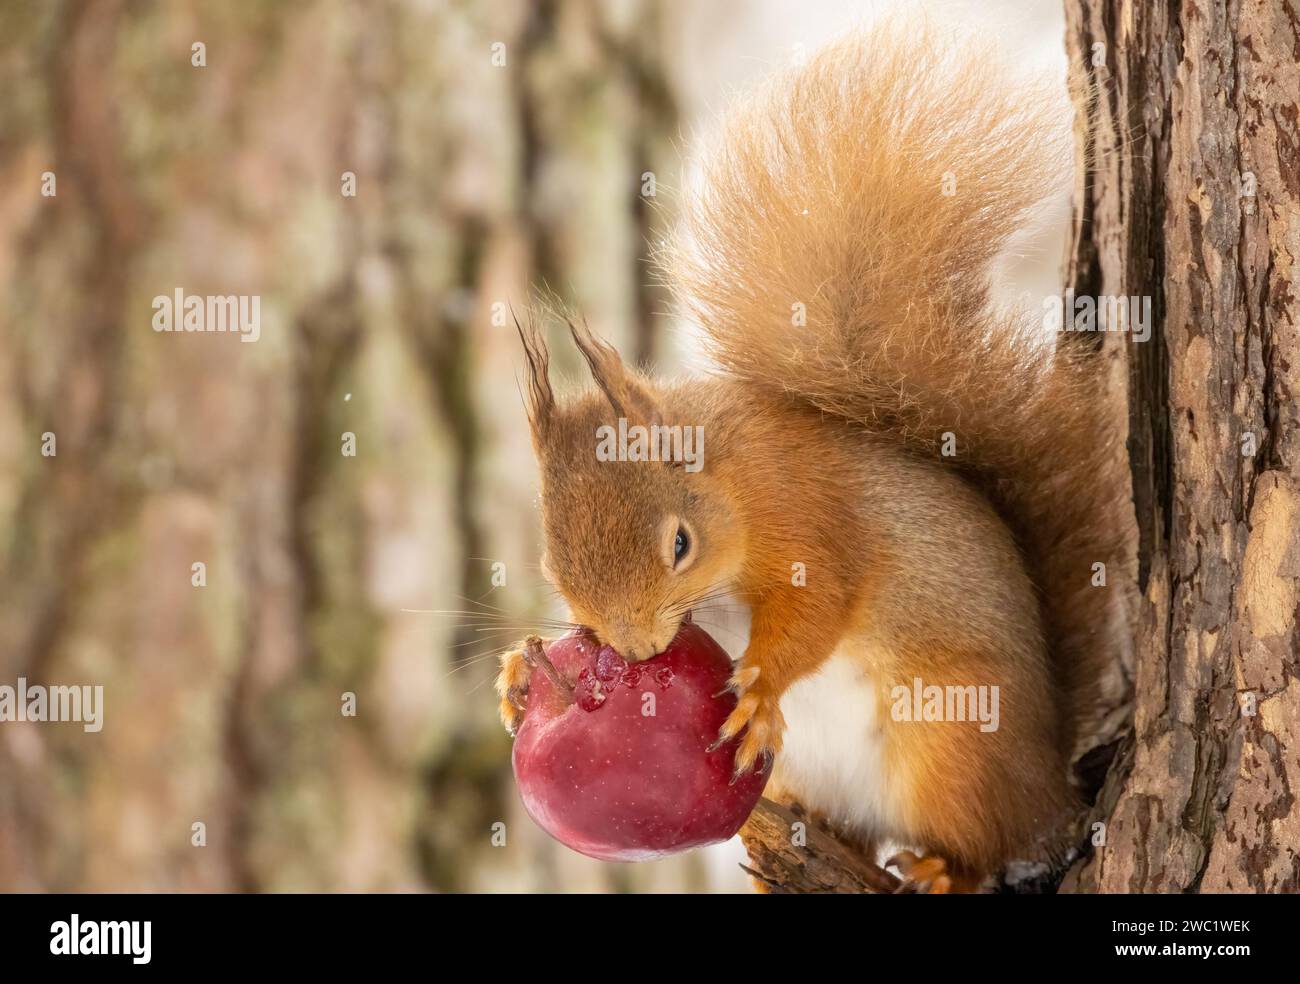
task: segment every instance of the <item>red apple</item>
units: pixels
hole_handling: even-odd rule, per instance
[[[600,645],[589,632],[579,629],[550,644],[532,672],[524,719],[513,747],[513,767],[521,797],[529,815],[553,837],[580,853],[603,860],[634,861],[649,860],[731,838],[744,823],[763,791],[771,765],[733,780],[735,739],[710,752],[719,728],[736,705],[736,696],[724,690],[733,669],[728,655],[706,632],[688,620],[665,651],[648,660],[629,665],[612,647]]]

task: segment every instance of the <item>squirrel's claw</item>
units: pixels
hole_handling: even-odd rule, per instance
[[[735,770],[733,774],[733,782],[745,774],[756,769],[760,769],[770,761],[774,761],[776,753],[780,750],[781,738],[779,732],[771,732],[769,728],[762,726],[756,731],[751,721],[750,729],[742,738],[735,757]],[[770,737],[762,737],[770,733]]]
[[[523,720],[526,707],[526,699],[532,667],[526,656],[526,650],[522,647],[503,653],[500,658],[501,668],[496,678],[495,688],[500,698],[499,713],[503,724],[510,735],[515,736]]]
[[[772,760],[780,749],[785,723],[776,697],[750,689],[757,683],[759,676],[757,667],[737,671],[730,684],[741,693],[737,706],[720,728],[718,739],[711,748],[715,748],[728,741],[739,736],[740,741],[735,754],[735,769],[732,782],[758,767],[761,760]]]
[[[950,894],[953,889],[953,884],[948,872],[948,867],[943,858],[933,855],[922,857],[904,849],[885,862],[885,868],[896,867],[903,879],[894,894]]]

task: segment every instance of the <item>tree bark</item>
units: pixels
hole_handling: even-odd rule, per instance
[[[1282,0],[1236,3],[1135,4],[1121,0],[1073,0],[1067,4],[1069,57],[1094,83],[1088,142],[1093,164],[1085,182],[1070,279],[1080,294],[1151,297],[1154,324],[1150,341],[1119,341],[1126,366],[1134,501],[1140,541],[1133,735],[1111,769],[1096,812],[1095,849],[1066,877],[1066,890],[1115,892],[1294,891],[1300,888],[1300,760],[1300,682],[1297,678],[1297,603],[1300,598],[1300,457],[1297,453],[1295,261],[1300,252],[1297,20]]]
[[[824,825],[810,818],[798,804],[785,805],[763,797],[740,832],[749,856],[749,863],[745,868],[760,890],[776,894],[888,894],[899,888],[900,880],[874,863],[858,846],[841,839]]]

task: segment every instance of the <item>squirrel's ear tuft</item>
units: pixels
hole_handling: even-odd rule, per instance
[[[524,397],[525,405],[535,446],[540,449],[543,444],[552,418],[555,404],[549,378],[549,355],[542,329],[530,314],[527,318],[527,328],[511,313],[523,346],[527,365],[527,383]]]
[[[661,424],[661,414],[652,394],[647,390],[635,374],[625,366],[616,350],[612,346],[596,337],[584,321],[580,326],[570,319],[568,324],[576,344],[586,360],[594,380],[618,416],[643,425]]]

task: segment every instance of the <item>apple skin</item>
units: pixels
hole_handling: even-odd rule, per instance
[[[736,739],[710,751],[720,727],[737,704],[735,695],[725,689],[733,668],[727,653],[702,629],[687,620],[664,653],[630,665],[612,647],[600,645],[587,630],[576,630],[548,645],[545,654],[572,694],[539,667],[532,670],[524,719],[513,746],[513,768],[524,807],[535,822],[557,840],[586,856],[609,861],[646,861],[729,839],[737,832],[757,803],[770,773],[770,762],[732,783]],[[654,694],[654,715],[643,714],[648,694]]]

